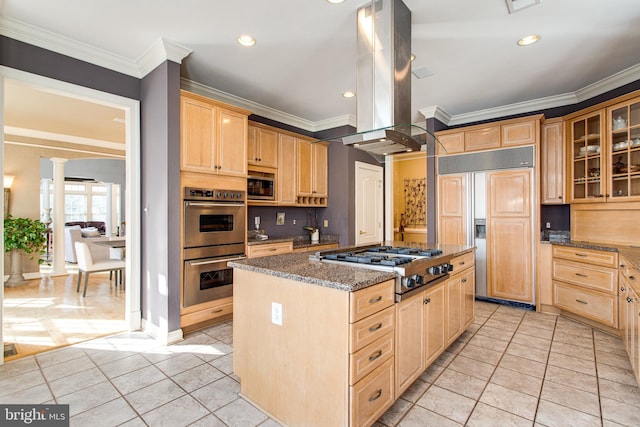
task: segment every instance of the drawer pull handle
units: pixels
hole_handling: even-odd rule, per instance
[[[372,402],[376,400],[382,396],[382,389],[379,389],[376,393],[376,394],[372,396],[367,400],[370,402]]]
[[[465,279],[464,277],[461,281],[462,283],[466,283],[467,281],[466,277]]]
[[[576,256],[583,257],[588,257],[588,255],[587,254],[579,253],[575,253]]]
[[[369,360],[372,361],[376,360],[378,358],[382,355],[382,350],[379,350],[374,354],[369,357]]]
[[[576,302],[583,304],[586,304],[584,305],[589,304],[585,301],[581,301],[583,300],[576,299]]]
[[[424,304],[428,304],[432,301],[431,300],[430,298],[426,298],[424,302]]]
[[[382,323],[379,323],[369,328],[370,333],[371,332],[374,332],[380,329],[383,325]]]
[[[369,300],[369,303],[372,304],[379,302],[382,300],[382,296],[378,296],[377,298],[373,298]]]
[[[211,314],[219,313],[223,311],[223,309],[221,308],[219,309],[218,309],[211,311]]]
[[[587,278],[588,276],[584,274],[580,273],[575,273],[576,276]]]
[[[270,248],[269,251],[275,251],[278,249],[276,248]]]

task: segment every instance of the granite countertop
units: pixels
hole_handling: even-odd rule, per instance
[[[249,245],[257,245],[292,241],[294,249],[298,248],[315,246],[325,244],[339,244],[339,236],[327,234],[320,234],[318,243],[311,243],[310,236],[307,234],[292,236],[269,237],[267,240],[259,240],[254,237],[256,233],[249,233],[247,243]]]
[[[395,272],[383,271],[343,264],[338,264],[323,262],[313,259],[314,255],[307,253],[293,253],[228,262],[231,267],[313,284],[324,286],[351,292],[371,286],[396,277]],[[443,251],[443,255],[458,255],[471,251],[474,247],[451,245],[422,245],[426,248],[440,247]]]
[[[563,242],[548,242],[555,245],[572,247],[584,249],[588,249],[611,252],[617,252],[626,258],[628,262],[632,264],[633,268],[640,270],[640,247],[636,247],[616,245],[589,242],[571,241],[567,241]]]

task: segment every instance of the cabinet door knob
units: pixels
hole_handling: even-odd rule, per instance
[[[625,290],[624,286],[623,288],[622,286],[620,289],[621,292],[624,292]]]
[[[424,304],[429,304],[431,302],[430,298],[426,298],[424,302]]]

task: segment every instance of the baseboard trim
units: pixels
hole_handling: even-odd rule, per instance
[[[145,320],[147,319],[142,319],[141,325],[144,332],[148,334],[154,338],[159,344],[164,345],[170,345],[183,340],[183,333],[181,329],[179,329],[172,331],[163,331],[157,326]]]

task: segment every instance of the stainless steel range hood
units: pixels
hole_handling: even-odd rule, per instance
[[[359,8],[357,14],[357,133],[342,138],[343,143],[368,152],[382,163],[386,155],[410,151],[419,151],[425,146],[427,133],[424,129],[411,125],[411,12],[401,0],[376,0]]]

